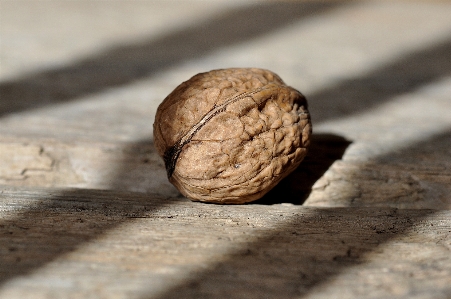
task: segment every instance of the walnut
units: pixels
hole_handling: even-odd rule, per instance
[[[158,108],[153,126],[155,146],[159,154],[164,160],[169,179],[183,195],[195,201],[239,204],[259,199],[300,164],[307,152],[311,130],[311,123],[305,97],[298,91],[288,86],[273,72],[260,69],[235,68],[215,70],[198,74],[180,85],[164,99]]]

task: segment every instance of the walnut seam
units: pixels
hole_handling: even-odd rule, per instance
[[[154,143],[159,155],[163,158],[169,180],[182,194],[196,201],[220,203],[243,203],[259,199],[298,166],[306,155],[311,133],[311,121],[305,97],[298,91],[288,86],[275,74],[266,70],[251,68],[235,68],[210,71],[196,75],[176,87],[172,93],[167,96],[157,109],[154,126]]]
[[[166,168],[168,178],[170,178],[174,172],[177,160],[179,155],[182,150],[183,146],[189,143],[197,132],[210,120],[215,116],[226,110],[227,106],[239,100],[243,99],[263,90],[265,88],[261,88],[255,90],[231,97],[222,104],[218,106],[215,105],[215,107],[202,117],[202,119],[195,125],[183,136],[171,147],[164,153],[164,160]]]

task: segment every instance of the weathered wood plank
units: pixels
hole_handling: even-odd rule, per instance
[[[76,1],[1,1],[0,54],[0,298],[232,298],[451,298],[451,227],[451,142],[450,3],[441,1],[341,2],[244,3],[233,1],[198,2],[118,1],[111,3]],[[180,197],[167,180],[163,165],[152,145],[152,125],[157,104],[176,86],[198,72],[233,66],[253,66],[271,69],[306,95],[312,115],[314,136],[310,154],[295,172],[258,203],[241,206],[223,206],[194,203]]]
[[[418,208],[447,209],[451,207],[451,161],[447,159],[451,141],[451,135],[446,133],[395,153],[367,161],[363,159],[347,158],[341,159],[352,142],[338,135],[317,133],[313,135],[309,154],[297,170],[259,202],[264,203],[278,203],[283,202],[316,206],[387,206],[399,208]],[[167,180],[163,161],[157,154],[151,141],[130,143],[94,142],[67,142],[37,139],[27,139],[20,142],[0,139],[0,184],[11,186],[66,187],[90,188],[94,189],[138,191],[172,197],[180,194]],[[421,159],[424,163],[414,163]]]
[[[357,297],[369,294],[374,298],[445,298],[450,294],[449,281],[451,274],[451,212],[434,210],[402,210],[391,208],[315,208],[287,204],[267,205],[222,206],[194,203],[182,198],[169,199],[139,193],[92,190],[37,189],[9,188],[2,191],[0,198],[2,219],[0,225],[1,296],[6,298],[27,297],[36,292],[57,297],[71,294],[75,297],[94,298],[98,297],[173,298],[225,297],[233,291],[238,297],[265,298],[284,298],[304,295],[317,296],[337,296],[336,289],[342,290],[342,297]]]

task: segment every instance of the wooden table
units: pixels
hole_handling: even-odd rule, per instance
[[[0,1],[0,266],[0,298],[410,298],[451,298],[451,18],[451,2],[427,2],[264,2],[216,1],[212,2],[124,1],[107,2],[63,1]],[[152,144],[152,124],[157,106],[174,87],[196,73],[215,68],[255,66],[270,69],[306,95],[312,116],[314,132],[310,153],[298,169],[261,200],[247,205],[218,205],[195,203],[183,198],[167,180],[163,163]]]

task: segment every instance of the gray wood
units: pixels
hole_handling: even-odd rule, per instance
[[[372,297],[424,298],[429,297],[446,298],[451,290],[449,286],[451,237],[451,211],[385,208],[316,208],[284,204],[268,205],[221,206],[193,203],[182,198],[161,198],[147,194],[126,192],[74,189],[5,188],[1,195],[1,207],[3,219],[1,223],[1,283],[5,284],[14,277],[31,275],[35,278],[23,286],[40,282],[39,274],[54,280],[51,286],[42,285],[37,288],[61,297],[71,293],[94,298],[96,290],[101,289],[105,297],[127,296],[129,284],[148,290],[144,298],[214,297],[221,296],[282,298],[313,294],[320,289],[322,296],[335,294],[338,287],[345,296],[357,297],[370,291]],[[52,272],[42,271],[41,267],[50,268]],[[21,294],[21,290],[14,290],[11,294]],[[116,289],[115,284],[123,285]]]
[[[0,1],[0,298],[404,298],[451,299],[451,50],[451,4],[445,1],[279,2],[259,3],[227,1],[113,1]],[[218,68],[252,66],[270,69],[307,96],[313,124],[312,144],[308,156],[295,171],[258,202],[245,205],[218,205],[194,203],[182,197],[168,181],[162,159],[156,154],[152,140],[152,126],[157,105],[179,84],[197,73]]]

